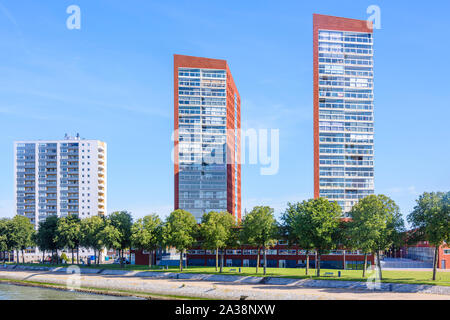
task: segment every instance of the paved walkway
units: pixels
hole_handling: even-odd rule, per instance
[[[382,268],[382,270],[403,271],[422,271],[433,272],[433,268],[389,268],[385,267],[387,268]],[[450,269],[437,269],[437,272],[450,272]]]
[[[144,277],[129,277],[121,275],[111,275],[83,274],[76,278],[69,274],[64,273],[40,271],[20,271],[0,270],[0,278],[61,284],[74,283],[79,279],[81,287],[103,288],[113,290],[125,290],[137,292],[144,292],[157,294],[231,300],[239,299],[243,296],[251,300],[338,300],[342,299],[359,300],[443,300],[450,300],[450,296],[437,294],[417,293],[375,292],[364,290],[357,290],[326,288],[307,288],[289,285],[251,284],[210,281],[203,281],[184,279],[159,279]]]

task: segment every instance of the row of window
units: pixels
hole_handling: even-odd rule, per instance
[[[373,61],[370,59],[349,59],[329,58],[319,58],[319,63],[328,63],[335,64],[354,65],[373,65]]]
[[[343,75],[350,76],[369,77],[373,77],[373,72],[372,68],[362,67],[364,66],[358,67],[350,67],[348,66],[344,68],[344,66],[340,65],[335,66],[331,65],[319,65],[319,75]]]
[[[333,126],[320,126],[319,129],[321,131],[344,131],[351,132],[363,132],[367,133],[374,132],[374,130],[373,128],[369,128],[351,127]]]
[[[322,97],[333,97],[342,98],[363,99],[373,99],[373,93],[359,93],[343,92],[339,92],[336,90],[326,90],[326,88],[320,88],[319,91],[319,96]]]
[[[306,255],[306,250],[288,249],[266,249],[266,255]],[[258,251],[257,249],[228,249],[224,251],[226,255],[257,255]],[[346,255],[359,255],[364,254],[359,250],[332,250],[326,253],[328,255],[344,255],[344,251]],[[188,254],[197,255],[215,255],[217,250],[210,250],[194,249],[192,250],[188,250]],[[315,250],[309,250],[307,255],[314,255],[316,254]],[[261,249],[259,254],[263,255],[265,250]],[[222,254],[222,250],[219,250],[219,254]]]
[[[224,70],[216,70],[200,69],[180,68],[179,69],[179,73],[178,73],[180,77],[197,77],[218,78],[226,78],[226,71]]]
[[[358,121],[373,121],[373,116],[361,115],[338,114],[333,114],[332,111],[329,112],[321,110],[319,112],[319,119],[324,120],[342,120],[347,121],[351,120]]]

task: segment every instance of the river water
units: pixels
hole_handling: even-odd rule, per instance
[[[45,288],[34,287],[14,285],[0,283],[0,300],[133,300],[138,298],[128,297],[121,297],[102,295],[68,291]]]

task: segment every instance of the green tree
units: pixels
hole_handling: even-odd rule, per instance
[[[6,243],[6,236],[4,235],[0,235],[0,252],[3,252],[3,260],[7,259],[6,258],[6,252],[7,248]]]
[[[81,220],[81,246],[86,248],[90,248],[94,250],[94,260],[96,264],[99,264],[101,252],[103,245],[101,234],[102,229],[105,227],[105,219],[100,216],[91,216],[93,217],[86,218]]]
[[[350,228],[349,219],[341,219],[335,234],[332,237],[337,240],[336,241],[336,247],[339,248],[343,249],[343,269],[346,270],[346,249],[359,249],[354,246],[354,243],[350,235]]]
[[[149,252],[149,267],[153,266],[153,254],[156,249],[160,246],[161,242],[162,230],[162,222],[156,214],[151,214],[153,215],[148,215],[143,218],[139,219],[133,224],[132,229],[131,242],[132,246],[141,250],[145,250]]]
[[[45,258],[45,251],[50,251],[53,258],[53,253],[59,249],[58,243],[55,239],[55,235],[57,232],[58,222],[59,218],[56,216],[51,216],[42,221],[39,222],[39,226],[35,236],[35,240],[36,244],[43,253],[43,263]]]
[[[131,214],[126,211],[117,211],[110,214],[109,217],[112,226],[114,226],[120,233],[120,237],[119,244],[120,242],[119,250],[119,254],[120,264],[122,268],[123,266],[124,250],[131,248],[131,229],[133,224],[133,220]]]
[[[6,257],[7,253],[9,257],[8,247],[7,236],[8,232],[7,231],[8,227],[8,223],[9,219],[5,218],[1,218],[3,219],[0,219],[0,251],[3,252],[3,256],[4,262],[6,259]]]
[[[313,241],[312,243],[314,229],[310,222],[311,217],[308,210],[309,208],[309,202],[303,200],[302,204],[298,202],[293,204],[288,203],[288,207],[281,217],[282,223],[282,230],[284,230],[285,238],[291,243],[297,244],[301,249],[305,250],[306,260],[306,275],[309,275],[309,253],[315,248]]]
[[[184,270],[183,269],[183,254],[187,249],[192,247],[196,240],[195,235],[197,234],[197,230],[198,226],[194,217],[191,213],[184,210],[179,209],[172,212],[167,218],[164,225],[163,230],[164,243],[169,246],[174,247],[180,254],[180,271]]]
[[[27,217],[19,215],[17,215],[10,221],[10,231],[9,238],[11,236],[12,248],[16,250],[17,254],[17,263],[19,263],[19,252],[21,249],[22,253],[23,262],[24,264],[24,251],[25,249],[34,245],[33,240],[35,230],[33,225]]]
[[[206,249],[216,250],[216,273],[218,270],[218,259],[219,249],[222,249],[220,272],[224,271],[223,270],[223,261],[224,251],[230,241],[232,234],[232,228],[235,227],[235,221],[233,217],[230,213],[226,212],[213,212],[205,213],[202,217],[202,222],[200,226],[200,233],[204,241],[203,244]]]
[[[263,249],[264,259],[264,275],[266,274],[267,260],[266,250],[276,243],[278,232],[277,224],[273,214],[274,210],[267,206],[255,206],[251,212],[244,216],[241,226],[242,226],[241,232],[242,242],[249,245],[253,245],[257,247],[257,259],[256,272],[257,274],[260,262],[260,250]]]
[[[416,205],[411,213],[407,217],[408,221],[413,227],[418,229],[418,233],[423,235],[424,239],[435,246],[435,251],[433,267],[433,280],[436,280],[436,276],[438,259],[438,253],[439,247],[445,243],[450,243],[450,192],[445,193],[441,192],[435,192],[429,193],[425,192],[416,201]]]
[[[112,250],[110,249],[119,250],[120,247],[121,249],[121,234],[119,230],[110,223],[112,222],[108,219],[106,219],[104,229],[103,227],[99,233],[99,238],[101,242],[102,246],[106,247],[107,249]]]
[[[74,262],[74,250],[77,249],[77,264],[79,264],[79,248],[81,240],[81,223],[79,218],[75,215],[72,215],[58,219],[57,228],[55,237],[55,241],[57,242],[59,247],[63,248],[67,248],[71,249],[72,257],[72,265]]]
[[[5,262],[6,258],[6,253],[8,249],[7,244],[7,237],[6,233],[7,223],[7,219],[0,219],[0,252],[3,252],[3,259]]]
[[[320,277],[320,267],[321,255],[331,249],[335,248],[337,244],[337,240],[336,237],[340,222],[341,214],[341,207],[335,202],[331,202],[324,198],[317,198],[304,201],[294,210],[295,214],[294,225],[300,244],[306,248],[315,248],[316,252],[316,259],[315,263],[316,267],[316,275]]]
[[[349,213],[350,220],[348,231],[351,239],[356,247],[363,251],[365,255],[363,271],[363,277],[365,277],[365,271],[367,267],[367,254],[370,253],[376,255],[379,275],[379,279],[382,280],[382,276],[380,256],[380,252],[389,248],[395,241],[404,228],[404,223],[398,207],[394,201],[385,195],[369,195],[362,199],[355,205],[354,205]]]
[[[13,235],[13,231],[12,220],[8,218],[4,218],[0,220],[0,235],[2,235],[3,240],[5,247],[6,252],[8,256],[8,262],[12,261],[11,260],[11,251],[13,251],[15,246],[15,238]]]

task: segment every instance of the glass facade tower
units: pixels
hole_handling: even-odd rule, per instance
[[[240,213],[240,166],[238,162],[240,137],[237,129],[240,124],[240,100],[232,78],[225,60],[219,60],[175,55],[175,185],[175,207],[191,212],[199,222],[203,213],[213,211],[227,211],[239,219]]]
[[[318,15],[314,15],[314,127],[315,197],[324,197],[337,202],[342,208],[345,215],[359,199],[374,193],[374,130],[373,59],[373,35],[370,23],[366,21]]]

